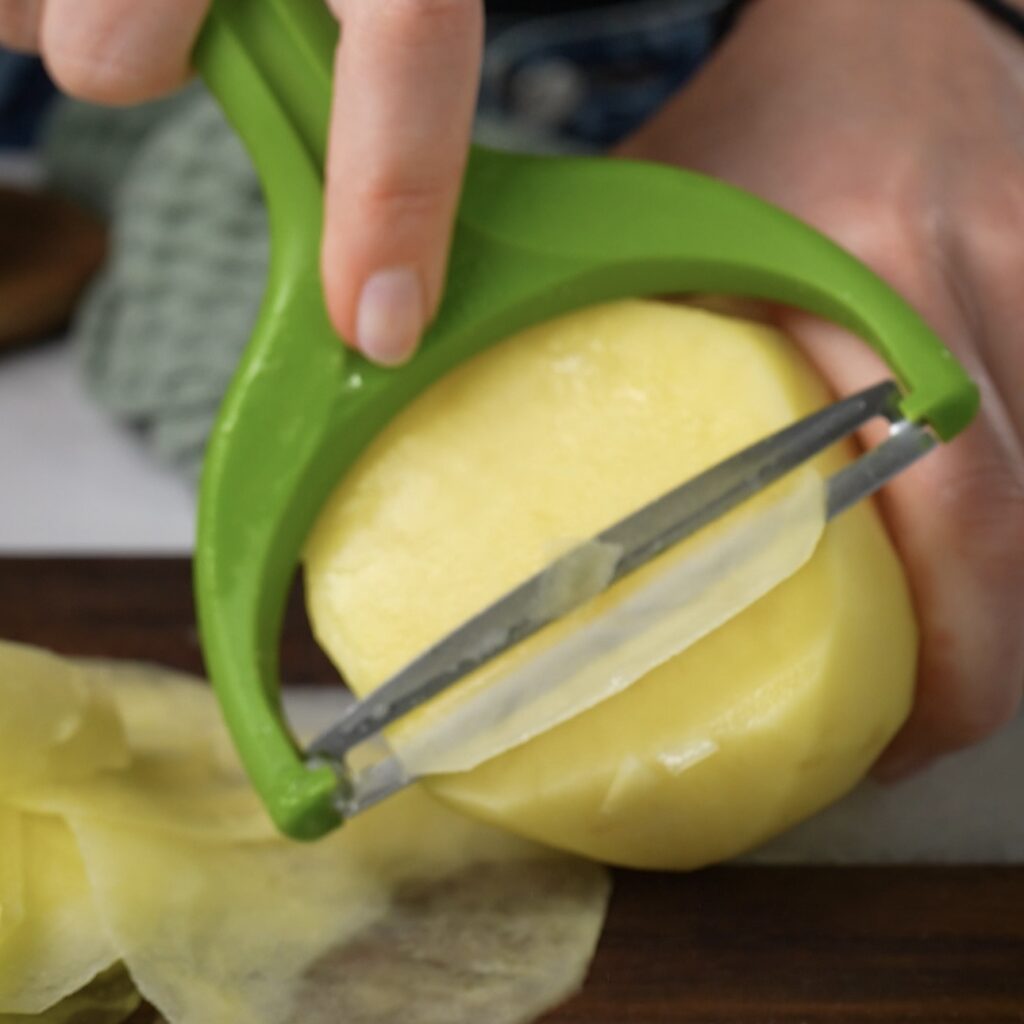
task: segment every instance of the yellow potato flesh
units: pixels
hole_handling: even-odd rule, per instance
[[[307,550],[307,593],[315,634],[355,690],[364,695],[421,651],[549,561],[553,553],[591,535],[741,447],[828,402],[827,392],[785,338],[770,329],[682,307],[633,300],[590,309],[524,332],[460,367],[404,410],[367,451],[325,508]],[[916,630],[904,576],[874,508],[865,503],[829,525],[810,563],[742,614],[604,703],[469,772],[435,777],[430,788],[454,806],[524,835],[605,861],[643,867],[694,867],[739,853],[832,801],[857,782],[908,712],[915,666]],[[819,458],[816,469],[827,474],[851,455],[849,449]]]
[[[7,933],[20,923],[24,910],[24,889],[23,844],[21,815],[16,811],[0,804],[0,945]]]
[[[87,984],[100,971],[109,967],[118,957],[104,929],[73,833],[65,822],[51,816],[27,814],[20,816],[24,856],[24,901],[22,918],[0,945],[0,1018],[7,1012],[26,1014],[41,1012]]]

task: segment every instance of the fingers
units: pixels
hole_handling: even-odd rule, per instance
[[[35,52],[38,48],[39,27],[42,13],[42,0],[0,0],[0,44],[12,50],[26,52]]]
[[[1016,715],[1024,688],[1024,470],[1019,459],[1004,447],[998,431],[989,420],[982,420],[947,448],[935,453],[890,488],[886,510],[912,578],[922,630],[918,690],[912,714],[877,766],[875,774],[884,779],[897,779],[918,771],[939,756],[970,745],[990,735]]]
[[[983,413],[972,429],[887,486],[879,499],[908,574],[922,634],[917,698],[911,717],[878,766],[878,773],[893,779],[989,734],[1016,711],[1024,680],[1024,347],[1019,340],[1024,311],[1024,168],[1019,147],[1023,86],[996,63],[964,5],[946,4],[926,24],[912,11],[894,22],[890,4],[801,4],[793,0],[784,16],[758,18],[758,4],[706,68],[626,149],[629,154],[664,159],[720,176],[787,208],[852,250],[910,300],[958,354],[983,390]],[[780,325],[800,342],[839,395],[892,375],[865,343],[806,316],[782,312]],[[956,75],[949,75],[950,53],[956,51]],[[866,432],[875,443],[885,428]]]
[[[132,103],[154,98],[180,85],[188,76],[191,51],[210,0],[179,0],[139,4],[136,0],[44,0],[39,35],[40,48],[51,75],[63,90],[81,98],[102,103]]]
[[[1024,279],[1024,154],[1015,152],[1001,159],[988,161],[984,169],[963,192],[960,205],[963,212],[958,219],[947,277],[949,286],[967,312],[972,333],[991,371],[992,379],[1010,415],[1018,437],[1024,438],[1024,342],[1021,331],[1024,309],[1021,283]],[[1024,81],[1019,94],[1024,104]]]
[[[889,513],[916,582],[925,633],[917,701],[912,715],[876,769],[879,777],[894,779],[910,774],[936,756],[986,738],[1017,713],[1024,687],[1024,347],[1018,342],[1023,304],[1019,286],[1024,265],[1024,192],[1012,176],[987,175],[989,186],[971,202],[964,201],[948,253],[940,269],[963,322],[959,335],[951,325],[949,339],[982,389],[982,416],[960,440],[934,455],[890,493]]]
[[[336,0],[334,6],[345,18],[344,42],[339,49],[327,182],[324,270],[326,296],[334,325],[373,358],[390,364],[409,357],[440,300],[455,209],[468,149],[482,50],[482,0]],[[189,76],[189,56],[210,0],[138,3],[129,0],[0,0],[0,40],[23,49],[40,49],[54,79],[67,92],[99,103],[129,103],[150,99],[176,87]]]
[[[1024,452],[1005,406],[977,350],[975,335],[948,289],[944,289],[939,270],[920,259],[910,261],[891,237],[883,250],[859,253],[919,307],[967,364],[983,391],[983,415],[966,433],[893,481],[880,496],[887,522],[910,577],[921,633],[918,687],[912,714],[876,767],[876,775],[889,781],[912,774],[937,758],[985,738],[1015,715],[1024,689]],[[792,314],[783,325],[795,335],[840,394],[880,379],[887,370],[865,345],[832,327]]]
[[[482,54],[483,18],[481,0],[339,0],[335,4],[344,26],[336,64],[335,89],[328,162],[323,267],[327,304],[337,331],[375,361],[393,365],[409,358],[440,300],[454,215],[468,150]]]

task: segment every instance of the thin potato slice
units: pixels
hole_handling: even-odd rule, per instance
[[[84,870],[77,843],[67,825],[57,818],[38,815],[22,816],[24,871],[24,913],[21,922],[0,941],[0,1014],[32,1014],[42,1012],[83,987],[101,971],[111,966],[118,958],[97,913],[93,887]]]
[[[461,818],[414,789],[388,802],[318,844],[224,844],[82,818],[74,822],[105,922],[140,991],[174,1024],[328,1024],[341,1020],[370,1024],[462,1024],[522,1024],[563,999],[580,985],[602,927],[608,880],[601,868],[559,855]]]
[[[79,665],[25,645],[0,641],[0,703],[4,709],[0,721],[0,797],[41,781],[83,778],[104,769],[123,767],[128,761],[128,750],[119,719],[107,694],[90,684]]]
[[[127,972],[122,965],[118,964],[101,973],[82,989],[40,1014],[0,1014],[0,1024],[121,1024],[134,1014],[141,1004],[141,999]]]
[[[45,1011],[46,1024],[69,1024],[78,1019],[114,1024],[126,1003],[92,999],[84,985],[98,972],[119,960],[140,992],[173,1024],[332,1024],[339,1020],[372,1024],[524,1024],[561,1000],[580,985],[599,935],[609,890],[606,871],[463,818],[411,789],[317,844],[296,844],[269,832],[237,765],[210,690],[182,677],[133,666],[92,665],[82,672],[98,699],[108,700],[130,753],[128,764],[74,780],[36,782],[29,793],[9,793],[3,812],[25,835],[24,916],[0,947],[0,1024],[21,1024],[22,1015]],[[14,811],[16,805],[60,811],[60,817]]]
[[[111,704],[131,752],[130,772],[104,772],[71,782],[50,780],[9,795],[10,802],[24,810],[69,816],[85,813],[108,821],[172,831],[202,838],[229,841],[264,840],[274,836],[273,826],[245,776],[222,724],[211,689],[188,676],[143,667],[102,662],[81,665],[82,679],[96,697]]]

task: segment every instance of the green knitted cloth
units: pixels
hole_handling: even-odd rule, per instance
[[[210,96],[197,85],[170,101],[130,111],[105,111],[79,104],[66,104],[51,124],[46,158],[54,184],[110,214],[113,244],[107,266],[79,309],[72,331],[89,391],[115,418],[139,431],[159,458],[195,477],[216,410],[253,325],[262,294],[268,253],[266,218],[258,183],[249,159]]]
[[[170,100],[133,109],[110,110],[64,101],[50,123],[44,156],[52,185],[102,212],[111,222],[113,254],[77,313],[71,332],[89,392],[116,420],[138,432],[159,459],[196,478],[216,411],[250,333],[261,301],[268,257],[266,216],[256,174],[242,146],[208,93],[197,83]],[[546,148],[522,133],[481,117],[476,138],[508,148]]]

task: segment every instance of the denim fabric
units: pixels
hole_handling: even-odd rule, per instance
[[[731,0],[625,0],[590,8],[561,10],[556,13],[521,15],[497,14],[490,17],[480,108],[482,120],[503,125],[505,132],[567,148],[602,149],[622,138],[688,80],[713,47]],[[32,144],[55,91],[39,60],[0,49],[0,147],[22,147]]]
[[[628,0],[615,4],[530,17],[503,15],[490,18],[480,106],[482,118],[520,126],[525,134],[575,148],[603,149],[630,133],[694,74],[719,37],[730,0]]]

